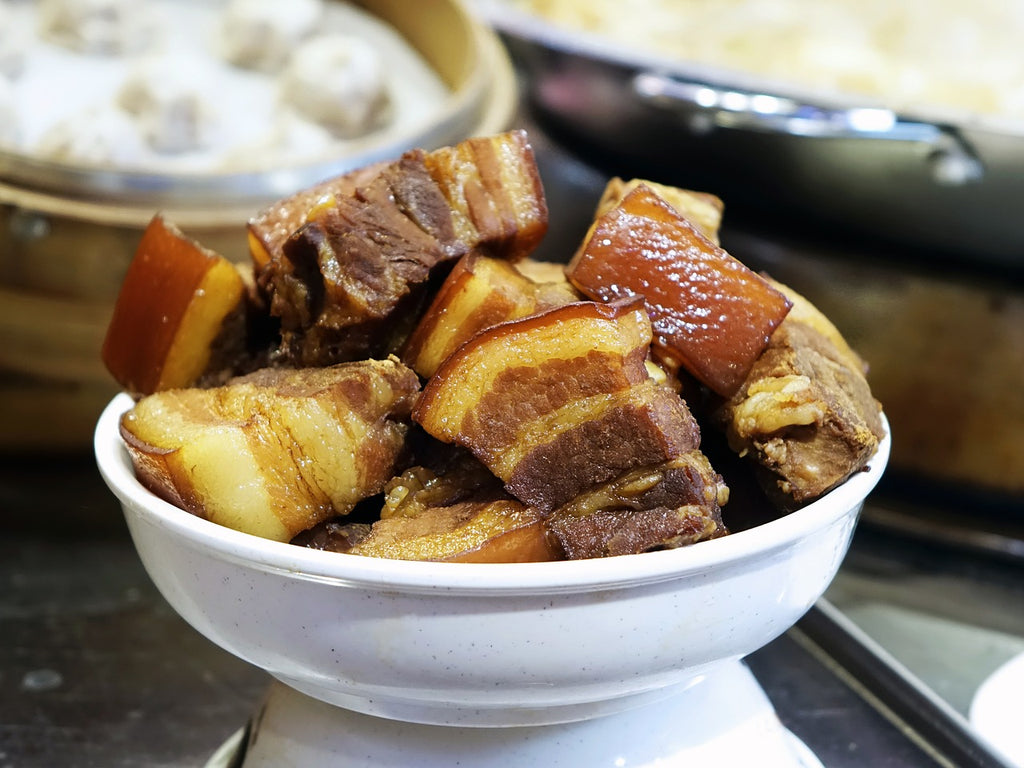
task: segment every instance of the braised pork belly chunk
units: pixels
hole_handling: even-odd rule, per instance
[[[832,324],[803,297],[783,285],[775,284],[789,296],[795,308],[772,336],[768,346],[754,365],[739,391],[717,409],[714,417],[724,429],[732,449],[757,461],[765,489],[784,508],[793,508],[824,494],[867,463],[884,435],[880,409],[864,376],[863,363],[849,348]]]
[[[544,515],[564,522],[552,529],[568,556],[593,556],[597,545],[576,546],[583,529],[571,523],[576,519],[605,517],[609,508],[628,526],[632,516],[666,510],[674,524],[641,525],[651,536],[627,535],[603,526],[609,538],[619,533],[619,549],[633,547],[632,552],[671,546],[680,539],[679,525],[694,528],[690,518],[702,518],[698,539],[717,532],[720,521],[721,480],[699,452],[699,427],[682,398],[649,376],[645,363],[651,338],[650,321],[638,300],[612,304],[576,303],[500,324],[475,336],[450,356],[426,385],[412,417],[434,437],[466,447],[503,483],[506,491]],[[689,472],[669,472],[665,464],[685,458]],[[613,544],[604,553],[618,553]]]
[[[137,397],[164,389],[222,382],[235,375],[264,366],[275,339],[252,283],[251,275],[216,253],[190,238],[158,214],[148,224],[124,279],[120,295],[107,329],[101,355],[108,370],[124,389]]]
[[[431,466],[415,465],[389,481],[384,490],[383,501],[372,524],[347,523],[343,517],[327,521],[294,539],[293,543],[320,549],[382,558],[460,562],[526,562],[562,559],[557,541],[549,537],[543,518],[535,511],[506,493],[497,479],[468,453],[449,450],[447,446],[435,446],[434,455],[425,457]]]
[[[718,244],[722,202],[712,195],[637,180],[612,179],[600,200],[591,229],[567,264],[535,261],[533,253],[549,226],[547,204],[527,135],[515,130],[430,151],[419,150],[331,179],[270,205],[248,223],[251,266],[232,265],[157,216],[144,236],[123,287],[103,352],[108,368],[138,400],[122,418],[121,431],[139,481],[158,496],[198,516],[252,534],[304,547],[367,557],[454,562],[512,563],[621,556],[682,547],[728,535],[729,483],[704,452],[702,431],[713,430],[747,499],[756,472],[768,494],[762,521],[819,497],[869,462],[883,434],[881,414],[864,377],[863,364],[832,325],[801,296],[746,267]]]
[[[269,295],[271,313],[282,320],[282,356],[297,365],[321,365],[396,352],[412,330],[427,300],[431,282],[439,282],[463,254],[479,252],[516,260],[528,254],[547,230],[547,210],[531,148],[522,131],[487,139],[472,139],[456,147],[427,152],[413,150],[376,172],[368,181],[358,178],[349,185],[335,185],[305,212],[302,223],[277,249],[266,245],[274,230],[259,242],[258,259],[266,259],[259,281]],[[285,206],[274,206],[262,219],[282,220]],[[308,196],[299,194],[294,205],[308,205]]]
[[[555,542],[549,538],[543,517],[535,510],[513,498],[471,499],[424,507],[415,514],[383,516],[373,524],[370,533],[349,551],[353,554],[385,558],[458,562],[534,562],[561,559],[561,554]]]
[[[505,483],[506,489],[518,498],[549,512],[578,494],[635,467],[660,463],[699,447],[699,427],[683,401],[674,393],[651,379],[644,364],[651,337],[650,322],[639,301],[614,304],[575,303],[489,328],[459,348],[427,383],[412,416],[425,430],[439,439],[465,446]]]
[[[282,248],[289,237],[305,223],[307,215],[323,201],[351,196],[359,187],[371,182],[389,163],[381,162],[365,167],[344,175],[329,179],[312,187],[301,190],[262,209],[247,223],[248,245],[257,274],[274,261],[280,260]]]
[[[401,354],[402,359],[425,378],[430,378],[445,360],[460,346],[478,333],[502,322],[521,318],[540,311],[580,300],[582,296],[570,285],[560,266],[555,273],[526,260],[513,264],[507,261],[474,253],[463,257],[455,266],[405,345]]]
[[[551,515],[547,525],[569,559],[609,556],[674,548],[725,535],[727,531],[721,517],[721,508],[729,499],[729,490],[702,452],[694,450],[659,465],[639,467],[582,493]]]
[[[325,199],[308,214],[305,222],[283,245],[280,259],[268,263],[262,283],[268,288],[271,312],[282,320],[282,355],[297,365],[316,366],[393,352],[409,329],[404,319],[415,313],[431,274],[457,257],[449,208],[424,167],[421,154],[412,153],[384,169],[366,186],[357,188],[352,195]]]
[[[617,177],[609,180],[596,207],[595,220],[618,207],[626,196],[641,186],[646,186],[691,224],[714,245],[719,245],[719,233],[724,211],[724,202],[713,194],[683,189],[641,179],[624,180]]]
[[[769,337],[791,308],[788,299],[767,282],[710,240],[650,186],[639,183],[614,206],[598,216],[568,267],[569,280],[583,293],[596,300],[607,301],[628,296],[642,296],[655,330],[654,352],[671,371],[682,367],[714,392],[727,396],[735,391],[767,343]]]
[[[121,418],[121,431],[140,481],[158,495],[197,515],[241,531],[284,541],[324,520],[350,511],[361,499],[379,492],[402,464],[410,407],[420,385],[414,373],[396,360],[354,362],[320,369],[266,369],[217,387],[166,390],[143,398]]]

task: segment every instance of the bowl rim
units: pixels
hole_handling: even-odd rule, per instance
[[[857,516],[862,503],[880,479],[889,458],[891,439],[887,420],[882,416],[885,435],[867,466],[821,498],[801,508],[762,525],[688,547],[600,559],[528,563],[464,563],[393,560],[310,549],[237,531],[191,514],[155,496],[138,482],[119,431],[119,419],[135,402],[123,392],[115,396],[103,410],[94,432],[94,454],[101,477],[120,501],[131,530],[133,515],[186,543],[189,547],[259,571],[282,574],[288,578],[342,585],[418,592],[550,594],[625,587],[639,583],[653,583],[720,570],[727,564],[756,559],[789,546],[847,516]]]

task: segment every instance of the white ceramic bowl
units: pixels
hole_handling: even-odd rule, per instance
[[[138,552],[154,583],[183,618],[212,641],[307,695],[355,711],[416,723],[491,726],[568,722],[621,711],[671,695],[699,681],[719,664],[736,660],[760,648],[789,628],[825,590],[845,556],[863,501],[881,476],[889,455],[888,437],[868,468],[817,502],[760,527],[682,549],[587,561],[522,564],[474,564],[395,561],[316,551],[254,537],[202,520],[155,497],[138,483],[118,433],[118,418],[132,403],[122,394],[106,407],[95,432],[95,447],[100,473],[121,502]]]

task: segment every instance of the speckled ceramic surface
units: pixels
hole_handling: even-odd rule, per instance
[[[279,768],[284,765],[347,768],[370,766],[420,766],[427,768],[470,765],[474,768],[507,768],[511,766],[583,766],[590,768],[699,768],[707,766],[757,766],[761,768],[822,768],[821,762],[782,725],[756,679],[741,662],[723,664],[710,678],[662,701],[604,717],[557,725],[510,728],[465,728],[402,723],[337,708],[305,696],[279,683],[272,685],[254,714],[252,730],[240,730],[213,755],[205,768]]]
[[[862,502],[879,479],[888,457],[888,439],[867,469],[813,505],[754,529],[681,549],[599,560],[526,564],[478,564],[389,561],[310,550],[253,537],[201,520],[154,497],[137,482],[117,431],[117,419],[131,404],[123,394],[112,401],[97,424],[95,447],[100,471],[122,504],[137,550],[152,579],[173,607],[203,635],[308,696],[361,713],[415,723],[476,726],[528,726],[584,720],[663,700],[699,683],[707,674],[760,648],[790,627],[824,591],[845,555]]]

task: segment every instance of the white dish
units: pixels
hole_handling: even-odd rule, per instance
[[[95,449],[101,475],[120,500],[139,555],[157,587],[183,617],[209,639],[308,696],[358,712],[410,722],[445,725],[522,726],[578,721],[660,700],[695,685],[718,667],[755,651],[788,629],[825,590],[845,556],[863,501],[880,478],[889,456],[888,437],[867,468],[815,503],[762,526],[685,548],[598,560],[525,564],[480,564],[392,561],[317,551],[258,538],[210,523],[158,499],[138,483],[118,432],[118,419],[132,401],[120,394],[105,409],[96,429]]]
[[[970,707],[969,720],[980,736],[984,739],[1011,764],[1024,767],[1024,729],[1022,729],[1021,716],[1024,711],[1024,654],[1020,654],[1005,663],[984,681],[975,694]]]
[[[671,698],[612,716],[561,725],[514,728],[463,728],[403,723],[340,709],[307,697],[279,683],[272,684],[253,717],[251,732],[238,731],[216,751],[204,768],[277,768],[282,765],[351,768],[367,766],[416,766],[441,768],[461,764],[482,768],[565,765],[595,768],[622,766],[633,768],[689,768],[756,765],[760,768],[823,768],[809,748],[782,725],[763,690],[744,663],[723,664],[712,677]]]

